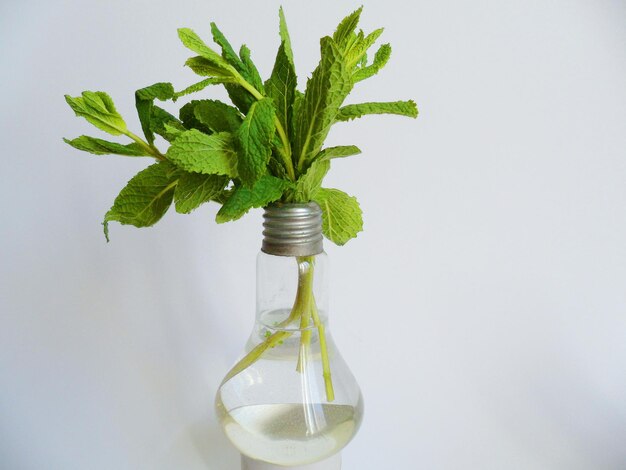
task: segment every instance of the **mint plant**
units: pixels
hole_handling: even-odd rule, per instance
[[[221,53],[205,43],[194,31],[183,27],[177,31],[180,41],[195,54],[184,63],[203,79],[178,92],[171,83],[157,83],[134,92],[143,138],[131,132],[109,96],[101,91],[85,91],[78,97],[65,96],[67,102],[76,114],[110,135],[128,137],[131,143],[123,144],[84,135],[66,142],[77,149],[99,155],[114,154],[132,157],[148,157],[156,161],[133,177],[121,191],[104,217],[104,232],[108,241],[110,221],[142,227],[152,226],[161,219],[173,202],[176,212],[187,214],[210,200],[221,205],[216,217],[218,223],[237,220],[253,208],[261,208],[275,202],[292,203],[317,202],[323,211],[323,235],[338,245],[345,244],[362,230],[362,214],[357,200],[340,190],[321,187],[333,159],[360,154],[360,149],[353,145],[323,147],[332,125],[372,114],[394,114],[416,118],[418,109],[413,101],[377,102],[343,105],[345,99],[358,83],[375,75],[384,67],[391,55],[390,44],[382,44],[372,56],[368,54],[382,33],[382,28],[367,34],[357,29],[362,7],[343,19],[332,36],[323,37],[320,42],[321,60],[307,81],[304,93],[298,90],[292,47],[282,7],[279,12],[280,44],[271,76],[263,81],[245,44],[237,53],[215,24],[211,23],[212,36]],[[287,324],[298,320],[304,328],[311,320],[319,327],[319,319],[312,300],[312,271],[307,271],[306,279],[300,279],[298,295]],[[181,107],[176,117],[158,105],[158,101],[175,101],[184,96],[197,94],[214,85],[224,86],[233,105],[206,98],[189,101]],[[235,366],[231,374],[241,370],[256,360],[262,352],[284,338],[271,336]],[[332,401],[331,371],[325,370],[328,399]],[[157,148],[157,134],[168,144],[167,151]],[[298,259],[298,263],[312,262],[312,259]]]

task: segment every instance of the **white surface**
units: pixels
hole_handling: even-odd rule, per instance
[[[576,0],[365,2],[364,25],[369,29],[383,24],[395,53],[382,75],[359,86],[352,101],[415,98],[422,112],[418,120],[375,116],[335,128],[330,144],[358,144],[365,153],[336,163],[328,182],[357,196],[364,210],[366,231],[343,249],[327,246],[332,264],[332,326],[334,337],[360,381],[366,400],[365,421],[358,436],[344,451],[344,470],[396,468],[597,470],[626,468],[626,59],[626,3],[618,0]],[[175,28],[188,25],[208,39],[210,18],[218,23],[234,43],[248,42],[264,76],[270,72],[277,45],[277,1],[254,2],[178,1],[37,2],[20,0],[0,3],[2,177],[0,211],[0,468],[14,470],[237,470],[240,457],[220,433],[211,406],[218,383],[241,349],[253,321],[254,265],[261,232],[259,213],[223,227],[213,224],[214,207],[203,207],[188,217],[170,213],[153,229],[111,226],[112,243],[105,245],[99,221],[125,183],[146,161],[83,154],[62,143],[61,136],[102,135],[71,114],[62,97],[89,89],[107,90],[136,133],[133,91],[157,81],[173,81],[180,89],[194,78],[182,65],[189,54],[178,43]],[[318,60],[317,40],[356,4],[326,1],[286,3],[301,84]]]
[[[291,467],[278,466],[254,460],[242,455],[242,459],[241,470],[317,470],[341,470],[341,453],[339,453],[323,461],[303,466]]]

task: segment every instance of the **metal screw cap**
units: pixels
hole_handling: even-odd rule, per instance
[[[301,204],[291,203],[275,203],[265,208],[262,251],[271,255],[288,256],[311,256],[323,252],[322,221],[322,211],[315,202]]]

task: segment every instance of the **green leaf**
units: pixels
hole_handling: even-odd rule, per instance
[[[235,84],[226,83],[224,85],[230,98],[233,103],[243,114],[247,114],[249,110],[252,105],[256,100],[250,92],[239,85]]]
[[[205,134],[193,128],[183,133],[173,141],[166,154],[167,158],[179,167],[187,171],[205,174],[216,174],[237,177],[237,155],[234,149],[232,135],[224,132],[210,135]]]
[[[291,135],[291,128],[292,118],[297,82],[294,66],[287,53],[285,42],[282,42],[279,48],[272,73],[265,85],[266,95],[272,99],[275,107],[277,117],[287,135]]]
[[[189,67],[197,74],[201,76],[216,77],[222,77],[224,72],[223,68],[215,66],[214,63],[200,56],[197,56],[190,58],[185,62],[185,66]]]
[[[391,55],[391,46],[388,44],[383,44],[378,50],[375,55],[373,63],[369,66],[366,66],[359,69],[354,73],[353,78],[354,82],[356,83],[363,80],[368,78],[376,74],[385,66],[389,59]]]
[[[303,102],[298,108],[298,113],[296,117],[296,127],[294,143],[294,153],[298,159],[298,170],[305,169],[319,151],[326,137],[342,103],[352,88],[352,82],[351,75],[345,66],[343,56],[330,37],[326,37],[321,39],[321,60],[308,82]]]
[[[210,77],[194,84],[178,92],[174,93],[173,97],[173,101],[177,101],[180,97],[203,90],[205,88],[212,85],[232,83],[236,83],[233,78],[225,77]]]
[[[293,196],[295,202],[308,202],[312,199],[312,195],[320,188],[323,180],[330,168],[330,160],[334,158],[341,158],[361,153],[360,149],[355,146],[338,146],[327,148],[318,153],[313,162],[303,175],[299,177],[294,191]]]
[[[351,36],[354,32],[358,24],[363,7],[361,7],[355,11],[342,20],[337,29],[333,35],[333,40],[341,50],[344,50]]]
[[[72,140],[63,139],[66,143],[77,149],[98,155],[113,154],[128,156],[151,156],[146,150],[136,143],[125,145],[84,135]]]
[[[296,184],[294,192],[294,202],[305,203],[311,201],[313,195],[320,189],[323,179],[329,170],[330,168],[330,161],[327,159],[318,159],[313,162],[304,175],[300,176]]]
[[[292,185],[289,182],[269,175],[264,175],[256,182],[252,188],[240,187],[234,189],[217,214],[216,217],[217,224],[239,219],[252,208],[257,208],[264,207],[270,203],[280,199],[284,191]]]
[[[367,67],[368,57],[367,53],[364,53],[358,65],[361,68]]]
[[[171,83],[160,82],[144,88],[140,89],[135,92],[135,100],[137,112],[139,117],[143,132],[150,146],[154,141],[154,133],[152,130],[151,122],[153,103],[154,99],[158,99],[164,101],[172,98],[174,94],[174,89]]]
[[[105,235],[108,242],[108,222],[117,221],[123,224],[129,224],[138,227],[145,227],[152,226],[165,214],[171,203],[178,178],[176,168],[168,162],[163,161],[154,164],[143,170],[133,177],[122,190],[116,198],[112,207],[106,214],[103,222]]]
[[[177,120],[172,122],[168,123],[167,122],[163,124],[163,132],[162,136],[169,142],[173,141],[185,132],[187,130]]]
[[[220,46],[222,50],[222,57],[237,70],[241,69],[243,65],[240,59],[227,39],[214,22],[211,22],[211,30],[214,42]]]
[[[412,99],[407,101],[387,102],[374,102],[348,105],[340,109],[336,118],[337,121],[346,121],[358,118],[370,114],[392,114],[406,116],[416,118],[418,114],[418,111],[415,103]]]
[[[73,97],[65,95],[66,101],[78,117],[83,117],[93,125],[106,132],[112,135],[119,135],[127,132],[127,126],[120,114],[116,110],[113,101],[106,93],[98,91],[96,92],[84,91],[81,97]]]
[[[341,246],[357,236],[358,232],[362,231],[363,227],[362,212],[356,199],[337,189],[331,189],[321,188],[314,193],[313,200],[318,203],[322,210],[323,224],[322,228],[324,236],[336,244]]]
[[[222,48],[222,57],[228,62],[230,66],[240,74],[242,78],[248,82],[260,92],[263,92],[263,85],[257,70],[250,58],[250,51],[244,46],[241,47],[240,56],[237,55],[232,47],[223,34],[214,23],[210,23],[214,41]],[[232,102],[246,115],[255,100],[249,91],[237,84],[225,84],[226,89]]]
[[[210,128],[201,122],[196,118],[195,111],[196,106],[202,101],[200,100],[194,100],[184,105],[179,111],[179,116],[185,128],[190,129],[196,129],[206,134],[211,134],[213,133]]]
[[[239,128],[242,122],[242,117],[240,112],[235,108],[217,100],[201,100],[196,102],[194,109],[194,115],[197,120],[209,128],[212,132],[236,132]]]
[[[150,131],[159,135],[169,142],[173,140],[182,132],[186,130],[180,121],[172,115],[163,109],[155,105],[154,104],[151,111],[150,124]]]
[[[309,202],[314,194],[321,186],[323,179],[330,168],[330,160],[334,158],[341,158],[362,153],[358,147],[352,145],[350,146],[339,146],[326,148],[319,152],[310,166],[303,175],[299,177],[293,194],[295,202]]]
[[[231,76],[235,71],[233,67],[216,52],[203,42],[195,32],[187,28],[180,28],[178,31],[179,38],[186,47],[204,58],[216,67],[222,70],[222,75]]]
[[[178,183],[175,190],[174,197],[175,207],[177,212],[186,214],[191,212],[202,204],[218,197],[229,181],[228,176],[212,175],[204,175],[196,173],[182,172],[181,170]]]
[[[165,82],[159,82],[147,87],[140,89],[135,92],[135,95],[137,99],[146,101],[151,100],[158,99],[162,101],[168,100],[172,97],[174,93],[174,89],[171,83]]]
[[[301,112],[302,106],[304,99],[304,93],[303,93],[296,89],[292,109],[292,117],[291,124],[289,127],[289,138],[290,142],[295,143],[296,138],[296,134],[297,122],[301,117]],[[292,151],[296,151],[294,143],[293,146]]]
[[[282,157],[277,153],[278,151],[276,146],[268,163],[268,173],[272,175],[282,179],[289,180],[290,178],[285,168]]]
[[[354,68],[362,59],[365,55],[369,49],[376,41],[384,31],[384,28],[379,28],[371,33],[367,36],[360,39],[354,44],[346,55],[347,62],[350,69]]]
[[[257,68],[253,62],[251,58],[251,52],[249,48],[244,44],[240,47],[240,55],[243,66],[242,74],[245,79],[257,90],[262,94],[264,93],[264,87],[263,82]]]
[[[357,147],[353,145],[348,146],[339,146],[331,147],[324,149],[316,156],[314,161],[320,161],[327,160],[335,158],[341,158],[356,155],[361,153],[361,150]]]
[[[271,145],[276,130],[274,121],[275,113],[271,99],[265,98],[253,104],[236,135],[238,146],[238,173],[243,184],[249,188],[265,173],[271,153]]]
[[[281,42],[284,46],[284,52],[286,57],[289,61],[295,70],[293,54],[290,36],[288,30],[287,24],[282,6],[279,9],[279,33],[281,40]]]

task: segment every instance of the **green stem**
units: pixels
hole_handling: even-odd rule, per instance
[[[123,133],[134,141],[147,152],[158,160],[162,161],[167,159],[154,145],[150,145],[138,136],[130,131],[127,130]]]
[[[324,324],[320,318],[313,292],[314,270],[314,256],[296,258],[298,265],[298,287],[294,304],[289,316],[276,326],[282,329],[300,318],[300,330],[301,334],[299,355],[296,369],[300,372],[304,372],[304,366],[310,347],[312,331],[309,327],[311,319],[318,331],[324,382],[327,402],[331,402],[335,400]],[[298,330],[290,330],[288,331],[278,331],[272,334],[261,343],[257,345],[236,364],[227,374],[221,383],[223,384],[259,360],[263,353],[288,338]]]
[[[300,272],[298,291],[302,289],[303,295],[301,298],[303,304],[301,318],[301,343],[297,371],[303,372],[302,364],[309,350],[311,341],[312,331],[308,328],[311,318],[318,331],[320,346],[320,350],[327,402],[334,402],[334,390],[333,386],[324,325],[319,316],[313,292],[314,266],[314,256],[298,257],[297,260]]]
[[[322,362],[323,374],[327,399],[328,403],[334,401],[334,390],[332,382],[331,372],[325,333],[325,325],[321,322],[314,299],[312,299],[311,311],[314,324],[316,325],[319,334],[320,350]]]
[[[298,292],[303,294],[296,297],[299,301],[301,314],[300,319],[301,341],[298,361],[296,369],[299,372],[304,372],[304,364],[309,352],[311,336],[311,331],[308,327],[311,319],[311,311],[310,307],[313,296],[313,261],[312,257],[297,257],[299,276]]]
[[[279,331],[269,336],[261,343],[256,346],[245,356],[233,366],[222,381],[223,384],[256,362],[267,349],[275,347],[279,342],[284,340],[291,336],[296,330],[292,331]],[[298,288],[295,301],[289,316],[277,325],[277,328],[284,328],[296,320],[301,316],[300,307],[301,303],[300,299],[303,293]]]
[[[264,342],[257,345],[231,369],[221,383],[223,384],[256,362],[267,349],[272,348],[293,334],[293,331],[279,331],[269,336]]]

